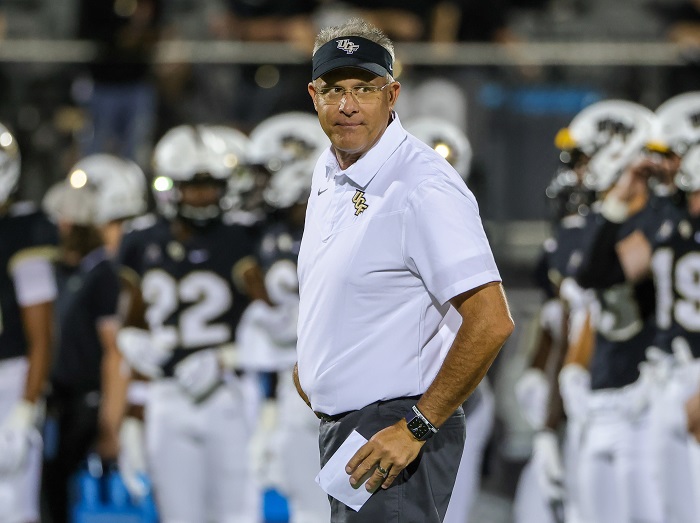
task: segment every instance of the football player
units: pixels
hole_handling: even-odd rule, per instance
[[[467,436],[452,496],[444,520],[448,523],[461,523],[469,520],[472,507],[480,488],[483,457],[492,431],[495,415],[495,399],[487,378],[484,379],[463,405],[467,421]],[[467,136],[454,124],[441,118],[431,117],[421,117],[407,122],[406,130],[434,149],[452,165],[466,183],[470,172],[472,156],[472,148]]]
[[[0,501],[0,521],[11,523],[39,522],[38,502],[41,449],[41,439],[36,427],[40,401],[45,385],[51,358],[53,304],[57,293],[51,260],[55,254],[57,241],[57,230],[33,204],[15,201],[20,175],[20,152],[15,138],[5,126],[0,125],[0,245],[0,259],[3,269],[0,279]]]
[[[656,239],[651,260],[657,295],[657,324],[665,339],[669,339],[674,355],[674,360],[652,404],[655,424],[655,455],[656,470],[663,482],[664,510],[670,521],[689,523],[700,514],[700,447],[691,434],[692,402],[687,413],[685,406],[692,396],[700,394],[700,296],[697,290],[700,283],[700,180],[700,146],[695,145],[684,156],[675,180],[678,187],[686,196],[686,205],[680,218],[673,226],[660,229]]]
[[[653,286],[649,280],[635,284],[626,281],[619,265],[615,265],[615,249],[622,249],[643,232],[652,215],[658,212],[656,206],[648,206],[646,212],[635,215],[622,227],[610,232],[607,227],[611,215],[608,204],[610,196],[632,170],[648,167],[648,160],[643,157],[643,149],[650,139],[655,121],[654,113],[637,104],[621,101],[608,101],[591,108],[588,123],[589,130],[601,137],[601,143],[591,156],[584,181],[601,193],[607,193],[600,210],[592,216],[576,279],[582,287],[596,289],[597,309],[591,320],[595,333],[595,343],[589,371],[591,389],[586,403],[585,422],[577,467],[577,485],[583,519],[602,522],[661,521],[661,506],[656,483],[651,470],[649,419],[645,401],[648,391],[646,381],[640,378],[639,366],[644,360],[645,350],[654,337],[654,305]],[[600,249],[602,239],[613,243],[612,253]],[[561,375],[562,391],[571,374],[566,367]],[[645,202],[639,202],[639,209],[643,208]]]
[[[584,186],[583,179],[589,157],[583,152],[585,140],[572,145],[571,140],[572,129],[559,132],[554,143],[560,150],[561,168],[544,192],[552,206],[555,223],[552,236],[544,242],[542,255],[536,268],[535,275],[547,298],[539,313],[538,340],[530,365],[516,383],[515,392],[525,419],[538,434],[535,439],[533,457],[521,473],[514,503],[514,518],[517,523],[555,521],[555,516],[562,520],[565,501],[570,521],[575,521],[576,505],[574,477],[576,428],[571,415],[567,426],[563,461],[559,458],[556,431],[562,422],[561,401],[557,380],[553,379],[561,368],[569,344],[577,341],[580,334],[578,328],[570,329],[571,319],[584,314],[588,300],[571,278],[580,254],[579,250],[595,193]],[[548,471],[546,477],[542,478],[544,469]],[[550,380],[553,386],[550,394]]]
[[[237,366],[237,353],[234,343],[235,330],[242,312],[250,301],[248,295],[258,289],[259,270],[253,256],[254,246],[250,232],[242,226],[224,223],[222,206],[233,165],[230,151],[220,136],[203,126],[180,126],[170,130],[159,140],[154,151],[154,167],[156,176],[172,185],[172,218],[161,217],[124,236],[119,260],[138,277],[145,309],[143,316],[147,329],[137,324],[119,331],[119,347],[132,367],[152,379],[145,407],[146,456],[161,519],[164,523],[199,521],[222,522],[257,522],[260,513],[255,486],[250,475],[247,450],[251,431],[245,411],[245,398],[239,379],[233,371]]]
[[[258,256],[265,275],[265,281],[270,303],[258,299],[250,305],[244,314],[237,335],[239,345],[245,352],[245,367],[263,374],[268,380],[254,440],[253,455],[255,468],[263,485],[276,487],[286,495],[290,505],[290,518],[293,523],[319,523],[328,521],[330,517],[327,495],[313,482],[318,470],[318,420],[299,397],[293,384],[291,371],[296,361],[296,330],[299,298],[296,266],[313,169],[318,156],[330,143],[312,114],[292,112],[276,115],[261,122],[252,132],[248,162],[267,173],[269,181],[261,195],[271,211],[259,243]]]
[[[119,430],[124,410],[127,380],[116,344],[116,333],[120,324],[118,307],[122,286],[116,266],[110,261],[118,246],[123,221],[145,211],[145,176],[133,162],[102,154],[84,158],[72,168],[67,178],[54,186],[46,195],[44,205],[49,216],[58,223],[61,240],[61,254],[57,269],[59,291],[56,303],[59,330],[57,353],[51,375],[52,390],[48,399],[47,416],[56,438],[49,447],[55,450],[46,454],[43,481],[43,487],[49,512],[56,523],[69,520],[69,480],[92,450],[108,463],[116,461],[119,449]]]
[[[682,381],[667,370],[675,363],[668,355],[672,353],[672,341],[678,334],[672,330],[668,306],[671,302],[668,284],[671,279],[667,248],[653,257],[657,245],[667,239],[680,219],[678,202],[682,200],[682,194],[677,194],[673,181],[681,159],[691,145],[700,138],[695,122],[700,112],[700,93],[686,93],[666,101],[656,111],[657,121],[646,147],[646,155],[620,177],[603,201],[601,219],[591,244],[591,259],[599,260],[587,268],[584,275],[592,285],[599,285],[603,281],[632,284],[637,289],[652,287],[656,289],[656,324],[652,342],[654,347],[647,351],[647,362],[643,365],[651,402],[649,449],[654,475],[658,480],[658,491],[661,495],[665,517],[675,521],[692,521],[695,513],[692,497],[686,442],[676,437],[683,400],[678,387]],[[636,295],[636,307],[645,311],[654,306],[653,297]],[[686,360],[685,351],[677,345],[681,360]],[[669,415],[674,412],[678,415],[674,424],[669,419]]]

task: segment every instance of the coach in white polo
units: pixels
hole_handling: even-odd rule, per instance
[[[331,497],[332,522],[439,522],[444,518],[463,448],[465,433],[462,403],[481,380],[513,328],[494,259],[485,236],[474,197],[455,170],[431,148],[405,132],[394,109],[401,87],[392,77],[393,45],[383,33],[359,19],[319,32],[314,50],[312,82],[308,86],[321,125],[333,144],[319,159],[314,172],[299,260],[300,297],[298,360],[294,378],[300,394],[321,419],[320,435],[321,461],[324,465],[354,429],[369,440],[347,463],[348,482],[375,492],[358,513]]]

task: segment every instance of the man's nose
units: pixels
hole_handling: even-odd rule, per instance
[[[339,110],[345,114],[351,114],[359,110],[359,104],[352,93],[352,91],[345,91],[343,96],[339,105]]]

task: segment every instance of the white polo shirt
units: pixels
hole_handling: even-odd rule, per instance
[[[331,415],[358,409],[376,401],[422,394],[433,381],[461,323],[461,317],[449,303],[450,298],[489,282],[501,279],[483,229],[476,200],[456,171],[429,147],[405,131],[396,115],[376,145],[348,169],[342,172],[331,148],[322,155],[315,168],[298,264],[300,287],[300,309],[297,350],[300,382],[314,410]]]

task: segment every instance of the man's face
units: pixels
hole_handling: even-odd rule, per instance
[[[184,182],[180,184],[181,203],[187,205],[194,207],[205,207],[218,204],[226,185],[220,181],[212,181],[210,182]]]
[[[676,154],[670,151],[666,152],[660,152],[647,149],[643,153],[643,158],[641,162],[646,169],[647,176],[654,179],[662,185],[669,186],[673,185],[674,177],[680,166],[680,162],[681,158]]]
[[[400,86],[399,82],[394,82],[372,96],[361,101],[348,91],[338,102],[332,103],[327,102],[317,93],[317,89],[329,87],[338,87],[349,89],[355,86],[368,85],[383,87],[387,82],[385,78],[357,68],[342,68],[330,72],[308,85],[308,91],[312,98],[321,126],[333,145],[342,167],[346,168],[371,148],[378,140],[388,125],[389,118],[398,97]]]

